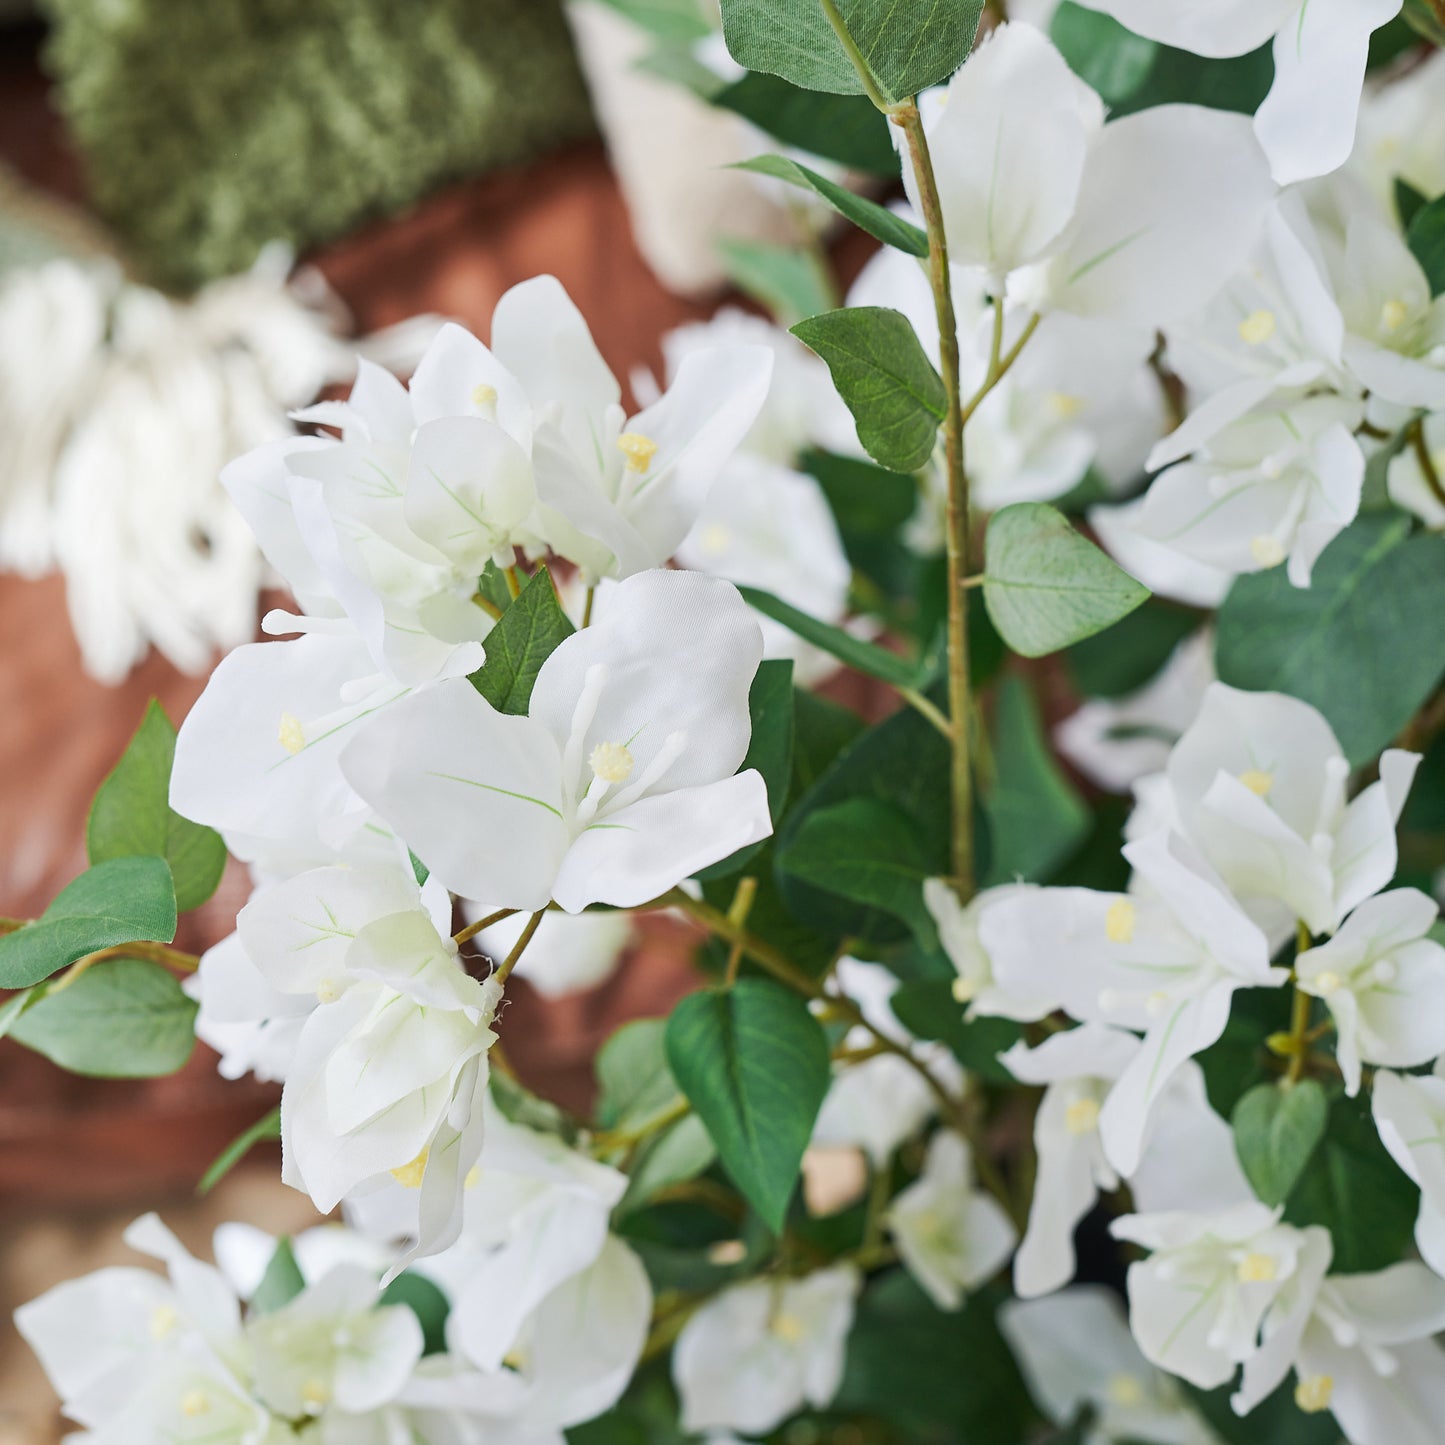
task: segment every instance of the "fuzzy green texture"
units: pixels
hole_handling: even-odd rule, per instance
[[[73,138],[85,157],[93,202],[122,235],[135,262],[151,279],[180,291],[248,267],[266,241],[280,238],[302,247],[340,235],[367,217],[397,212],[444,180],[523,160],[590,128],[589,107],[559,0],[204,0],[44,0],[55,25],[46,55]]]

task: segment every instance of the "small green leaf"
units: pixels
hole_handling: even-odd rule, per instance
[[[87,845],[90,862],[96,864],[123,857],[149,856],[166,858],[174,881],[177,911],[184,912],[198,907],[213,895],[226,865],[226,848],[218,832],[183,818],[169,807],[168,796],[177,733],[154,698],[120,761],[102,783],[92,804],[87,827]]]
[[[937,929],[923,901],[922,884],[930,874],[929,860],[914,836],[908,815],[880,799],[859,797],[810,811],[777,851],[776,866],[781,876],[793,878],[838,899],[837,917],[812,920],[821,923],[831,922],[838,933],[846,933],[858,906],[877,908],[905,922],[924,949],[937,948]]]
[[[723,236],[716,239],[715,247],[733,284],[770,311],[779,324],[787,324],[828,311],[837,304],[833,283],[811,252],[798,246],[752,241]]]
[[[664,1041],[666,1019],[639,1019],[623,1025],[605,1041],[594,1063],[598,1086],[597,1123],[605,1130],[636,1128],[669,1109],[677,1102],[681,1094],[667,1061]]]
[[[0,988],[13,989],[34,985],[87,954],[121,944],[144,940],[168,943],[174,938],[176,926],[175,895],[168,866],[161,857],[120,857],[94,866],[62,890],[40,919],[0,938]]]
[[[1283,1204],[1294,1189],[1325,1132],[1329,1107],[1321,1085],[1309,1079],[1292,1085],[1272,1083],[1255,1086],[1240,1099],[1232,1114],[1236,1154],[1258,1199],[1271,1206]]]
[[[470,678],[476,688],[500,712],[517,715],[526,714],[538,672],[556,647],[576,630],[559,606],[548,568],[541,565],[484,641],[486,661]]]
[[[714,33],[697,0],[601,0],[605,4],[660,40],[689,44],[706,38]]]
[[[278,1106],[251,1125],[229,1144],[207,1169],[198,1184],[197,1192],[204,1197],[241,1161],[255,1144],[268,1140],[281,1139],[280,1111]]]
[[[863,197],[791,159],[777,155],[765,155],[740,163],[736,168],[767,175],[819,195],[836,211],[875,239],[915,257],[927,257],[929,250],[927,235],[923,230],[884,207]]]
[[[795,689],[794,708],[793,793],[798,796],[812,787],[837,758],[866,729],[863,720],[853,711],[810,692]]]
[[[966,1020],[964,1007],[953,997],[953,980],[930,978],[903,984],[890,998],[891,1010],[905,1028],[918,1039],[942,1041],[969,1071],[992,1082],[1007,1085],[1016,1084],[1015,1077],[997,1058],[1023,1037],[1023,1026],[1009,1019],[989,1017]]]
[[[29,988],[13,994],[0,1002],[0,1039],[4,1038],[12,1029],[17,1019],[29,1008],[43,996],[43,991],[33,988]]]
[[[377,1302],[380,1307],[402,1307],[410,1309],[416,1316],[422,1328],[424,1356],[443,1354],[447,1351],[446,1324],[451,1307],[446,1295],[431,1279],[408,1270],[401,1273],[381,1292]]]
[[[71,1072],[98,1077],[133,1078],[172,1074],[186,1063],[194,1047],[194,1020],[199,1005],[185,995],[176,979],[161,966],[138,959],[121,958],[92,965],[66,987],[48,992],[11,1024],[11,1037]]]
[[[628,1187],[615,1209],[619,1217],[643,1207],[663,1191],[676,1184],[695,1178],[713,1165],[717,1158],[717,1151],[701,1118],[693,1112],[643,1141],[628,1165]]]
[[[793,326],[792,332],[827,363],[837,390],[854,417],[860,442],[875,461],[894,472],[912,472],[923,466],[932,455],[938,426],[947,413],[947,392],[905,315],[893,309],[876,307],[856,307],[828,312]]]
[[[1007,645],[1026,658],[1046,655],[1104,630],[1142,604],[1151,593],[1109,559],[1105,553],[1077,533],[1061,513],[1043,503],[1020,503],[1003,508],[990,521],[985,544],[984,598],[989,615]]]
[[[752,71],[714,93],[712,103],[740,115],[773,138],[814,156],[830,159],[851,169],[897,181],[901,164],[885,117],[862,95],[829,95],[800,88],[780,77]]]
[[[1071,68],[1112,110],[1131,98],[1146,82],[1158,59],[1160,48],[1158,43],[1139,36],[1106,14],[1063,0],[1049,25],[1049,36]]]
[[[668,1021],[665,1036],[667,1057],[675,1077],[706,1126],[727,1172],[770,1228],[780,1233],[798,1180],[802,1157],[831,1078],[828,1044],[821,1027],[800,998],[768,979],[741,978],[731,990],[698,992],[680,1001]]]
[[[1410,249],[1425,272],[1430,285],[1432,298],[1445,293],[1445,196],[1441,196],[1420,208],[1409,221],[1406,237]]]
[[[913,0],[902,14],[896,0],[836,0],[838,11],[884,99],[894,104],[950,77],[963,64],[971,50],[983,8],[983,0]],[[858,94],[865,86],[818,0],[721,0],[723,31],[730,54],[746,69],[780,75],[803,88],[838,94]]]
[[[249,1303],[252,1312],[258,1314],[272,1313],[287,1304],[305,1289],[305,1281],[298,1264],[289,1237],[282,1236]]]
[[[1237,578],[1217,616],[1216,664],[1221,680],[1240,689],[1284,692],[1318,708],[1332,726],[1348,759],[1356,765],[1370,761],[1395,738],[1445,674],[1445,629],[1438,624],[1445,611],[1445,537],[1427,533],[1411,536],[1409,518],[1390,513],[1361,517],[1332,542],[1315,565],[1310,588],[1291,587],[1282,568]]]
[[[775,827],[781,822],[791,780],[794,724],[793,709],[795,690],[792,685],[792,661],[772,659],[761,662],[750,688],[749,699],[751,734],[748,749],[739,770],[756,769],[762,776],[766,786],[770,815]],[[766,845],[766,839],[748,846],[693,875],[702,880],[731,876],[742,870]]]
[[[999,687],[993,729],[994,778],[985,798],[992,839],[992,862],[988,883],[997,884],[1019,879],[1042,882],[1077,849],[1090,830],[1091,812],[1055,759],[1049,747],[1035,700],[1023,677],[1007,676]]]
[[[918,484],[912,475],[895,472],[860,459],[813,449],[804,453],[799,462],[801,469],[816,479],[823,490],[846,542],[849,534],[891,537],[911,519],[918,505]]]
[[[850,667],[898,687],[917,687],[922,680],[917,665],[877,645],[855,637],[842,629],[814,618],[767,592],[753,587],[741,586],[738,590],[749,605]]]

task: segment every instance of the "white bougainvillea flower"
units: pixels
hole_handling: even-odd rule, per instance
[[[1055,1291],[1072,1280],[1076,1265],[1073,1236],[1078,1223],[1093,1207],[1100,1192],[1117,1189],[1120,1177],[1105,1158],[1098,1128],[1101,1107],[1106,1095],[1141,1047],[1136,1034],[1098,1024],[1086,1024],[1053,1036],[1031,1049],[1021,1042],[1001,1056],[1001,1061],[1021,1082],[1045,1087],[1034,1122],[1033,1135],[1038,1165],[1027,1228],[1014,1263],[1014,1286],[1019,1298],[1030,1298]]]
[[[1116,1296],[1104,1287],[1080,1285],[1034,1301],[1006,1301],[999,1310],[999,1324],[1039,1409],[1059,1427],[1069,1427],[1085,1407],[1094,1408],[1094,1425],[1084,1437],[1085,1445],[1111,1445],[1118,1441],[1157,1441],[1175,1445],[1218,1445],[1218,1439],[1183,1398],[1174,1380],[1144,1359],[1133,1339]]]
[[[1034,891],[1029,884],[1009,884],[984,890],[964,906],[949,879],[926,879],[923,888],[924,902],[938,929],[941,946],[958,975],[952,987],[955,1000],[966,1007],[966,1017],[995,1016],[1033,1023],[1047,1016],[1057,1005],[1051,994],[1039,996],[1011,991],[997,981],[991,959],[980,937],[980,920],[990,908],[1027,897]]]
[[[1213,609],[1221,604],[1233,580],[1231,576],[1141,536],[1135,526],[1146,498],[1139,497],[1118,505],[1093,505],[1085,513],[1089,527],[1101,545],[1121,567],[1158,597],[1175,600],[1190,606]]]
[[[1415,445],[1405,445],[1389,463],[1387,470],[1387,489],[1391,500],[1398,506],[1412,513],[1433,529],[1445,529],[1445,410],[1424,417],[1422,424],[1423,442],[1429,470]]]
[[[1387,84],[1367,84],[1361,104],[1359,125],[1348,174],[1363,178],[1376,200],[1382,214],[1394,215],[1396,178],[1401,179],[1425,197],[1435,197],[1445,192],[1445,113],[1437,103],[1441,85],[1445,83],[1445,53],[1436,50],[1404,72],[1390,75]]]
[[[673,1376],[681,1400],[683,1429],[689,1432],[731,1428],[749,1435],[764,1435],[805,1406],[826,1408],[842,1382],[847,1339],[862,1278],[851,1265],[838,1265],[796,1280],[757,1280],[726,1289],[703,1304],[682,1330],[673,1353]]]
[[[1250,253],[1273,195],[1267,164],[1244,118],[1194,106],[1162,106],[1105,125],[1099,97],[1073,75],[1053,44],[1030,25],[1000,25],[953,78],[944,103],[931,107],[930,146],[952,259],[985,269],[998,292],[1005,277],[1034,265],[1036,273],[1018,276],[1017,294],[1036,310],[1059,310],[1155,326],[1202,305]],[[917,207],[916,186],[905,164],[905,182]]]
[[[875,1168],[886,1168],[900,1145],[917,1135],[938,1110],[938,1098],[916,1068],[897,1054],[883,1053],[838,1067],[813,1129],[812,1143],[823,1146],[853,1146],[863,1150]],[[899,986],[896,977],[882,966],[845,957],[840,959],[834,975],[837,990],[857,1004],[870,1027],[855,1027],[844,1038],[849,1049],[870,1049],[879,1033],[906,1047],[947,1088],[962,1083],[962,1073],[952,1053],[943,1044],[915,1040],[893,1014],[889,1001]]]
[[[1373,1114],[1381,1139],[1400,1168],[1420,1187],[1421,1199],[1414,1238],[1422,1257],[1438,1275],[1445,1277],[1445,1081],[1438,1062],[1434,1076],[1401,1075],[1383,1069],[1376,1073],[1372,1086]]]
[[[696,524],[677,548],[677,561],[689,569],[724,578],[736,584],[764,589],[818,620],[837,626],[846,616],[852,573],[831,509],[819,484],[811,477],[783,466],[741,454],[733,458],[700,512]],[[838,662],[771,618],[759,617],[766,657],[792,659],[797,682],[807,686],[837,670]]]
[[[1240,987],[1278,987],[1287,971],[1270,967],[1268,940],[1192,847],[1176,835],[1157,835],[1127,844],[1124,852],[1143,885],[1137,894],[1111,894],[1076,888],[1043,889],[985,911],[978,931],[1004,989],[1047,997],[1080,1021],[1110,1024],[1145,1032],[1143,1044],[1106,1098],[1098,1119],[1105,1156],[1117,1172],[1128,1177],[1138,1165],[1152,1107],[1185,1062],[1220,1038],[1227,1022],[1233,993]]]
[[[1153,1251],[1148,1259],[1129,1266],[1128,1281],[1131,1331],[1147,1360],[1205,1390],[1225,1384],[1258,1349],[1261,1330],[1271,1331],[1267,1318],[1297,1270],[1304,1274],[1315,1255],[1322,1255],[1321,1278],[1332,1253],[1328,1231],[1314,1225],[1304,1231],[1279,1222],[1280,1211],[1252,1201],[1215,1215],[1187,1212],[1125,1216],[1111,1226],[1114,1236]]]
[[[1177,646],[1162,669],[1143,688],[1119,698],[1091,698],[1055,728],[1053,736],[1060,753],[1093,782],[1113,792],[1126,793],[1140,778],[1163,770],[1172,747],[1196,716],[1206,688],[1214,679],[1212,635],[1203,628]]]
[[[1353,144],[1371,34],[1398,14],[1403,0],[1189,0],[1175,5],[1152,0],[1080,0],[1086,7],[1107,13],[1140,35],[1211,58],[1238,56],[1253,51],[1273,37],[1274,82],[1255,118],[1255,130],[1270,159],[1275,180],[1282,185],[1330,173],[1346,162]]]
[[[961,1309],[966,1294],[987,1281],[1004,1266],[1017,1241],[1017,1231],[999,1202],[976,1185],[969,1143],[952,1131],[941,1130],[932,1138],[920,1177],[896,1195],[885,1218],[905,1267],[941,1310]]]
[[[690,529],[719,471],[755,422],[767,395],[774,355],[769,346],[728,344],[692,352],[683,358],[665,395],[632,418],[622,409],[620,385],[603,360],[580,313],[554,278],[544,276],[522,283],[501,297],[493,318],[492,351],[520,383],[537,416],[532,450],[543,535],[552,548],[578,565],[591,580],[608,575],[622,578],[664,564]]]
[[[761,655],[761,632],[732,585],[692,573],[654,571],[632,577],[611,592],[603,621],[561,642],[538,672],[527,717],[501,715],[465,680],[443,683],[394,706],[359,732],[343,754],[343,770],[355,787],[453,892],[536,911],[552,900],[571,913],[599,901],[627,908],[649,901],[700,869],[772,833],[764,782],[754,769],[737,775],[750,738],[749,689]]]
[[[1136,525],[1144,536],[1226,572],[1240,574],[1268,569],[1287,561],[1290,582],[1308,587],[1314,560],[1358,512],[1366,459],[1353,432],[1363,418],[1363,403],[1334,396],[1322,395],[1260,408],[1218,432],[1193,459],[1167,468],[1151,485]]]
[[[496,1040],[490,1026],[501,994],[496,981],[479,982],[464,973],[448,931],[450,899],[430,882],[425,902],[413,879],[400,870],[318,869],[259,893],[238,916],[238,934],[252,963],[272,988],[318,1001],[301,1030],[282,1095],[283,1178],[328,1212],[355,1189],[384,1182],[388,1174],[419,1191],[417,1240],[405,1260],[446,1247],[459,1231],[464,1180],[481,1150],[488,1047]]]
[[[1364,210],[1349,215],[1343,248],[1334,258],[1333,282],[1345,321],[1344,362],[1353,376],[1375,396],[1405,408],[1445,409],[1445,297],[1433,297],[1428,277],[1396,226]]]
[[[1186,834],[1242,900],[1274,901],[1316,934],[1332,932],[1351,909],[1390,882],[1398,862],[1395,829],[1419,756],[1391,748],[1380,757],[1379,780],[1347,802],[1350,767],[1329,724],[1311,705],[1283,694],[1243,692],[1215,682],[1207,691],[1198,717],[1172,752],[1166,771],[1178,817]]]
[[[951,256],[955,262],[983,267],[997,279],[1046,255],[1070,223],[1077,204],[1089,146],[1104,122],[1104,106],[1095,92],[1072,74],[1060,53],[1041,32],[1028,25],[1006,24],[996,28],[956,74],[930,120],[929,143]],[[921,209],[913,166],[905,159],[905,184],[915,209]]]
[[[1435,1061],[1445,1050],[1445,948],[1428,936],[1440,910],[1434,900],[1416,889],[1397,889],[1371,897],[1354,910],[1331,940],[1301,953],[1294,964],[1300,989],[1324,1000],[1336,1028],[1336,1055],[1349,1096],[1359,1092],[1362,1063],[1408,1068]]]

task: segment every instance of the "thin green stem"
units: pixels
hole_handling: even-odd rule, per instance
[[[953,870],[955,887],[966,902],[976,886],[973,826],[974,799],[970,749],[970,689],[965,579],[969,576],[970,524],[969,482],[964,464],[963,428],[966,420],[962,403],[960,360],[949,260],[941,207],[924,125],[916,104],[910,102],[894,110],[894,120],[903,129],[910,152],[919,201],[929,241],[929,275],[938,326],[941,373],[948,405],[942,431],[947,490],[945,538],[947,555],[949,714],[952,747],[951,790],[953,818]]]
[[[1310,1053],[1308,1035],[1313,997],[1301,989],[1296,978],[1292,1007],[1289,1049],[1289,1060],[1286,1081],[1291,1085],[1298,1083],[1303,1076]],[[1311,936],[1307,925],[1302,921],[1298,923],[1297,946],[1297,957],[1311,946]]]
[[[594,585],[586,588],[584,606],[581,622],[581,626],[584,630],[591,624],[596,589]]]
[[[459,946],[465,943],[488,928],[514,915],[520,910],[507,908],[498,910],[468,925],[453,936],[454,942]]]
[[[1042,317],[1036,314],[1030,317],[1017,339],[1007,351],[1000,352],[997,348],[1001,342],[1000,327],[1001,303],[995,301],[995,346],[985,378],[979,389],[962,408],[962,418],[964,425],[970,420],[981,404],[1011,369],[1037,330]]]
[[[530,942],[548,909],[544,908],[532,914],[516,943],[493,975],[499,984],[505,984],[515,966]]]
[[[599,1153],[607,1153],[630,1147],[660,1132],[687,1115],[692,1107],[686,1099],[680,1098],[665,1109],[633,1128],[604,1131],[595,1134],[591,1141],[592,1148]]]
[[[737,980],[743,956],[742,936],[757,890],[757,879],[749,875],[740,879],[727,914],[728,921],[740,934],[733,942],[727,962],[725,976],[725,987],[732,988]]]
[[[946,738],[952,740],[953,730],[947,717],[924,695],[915,689],[907,687],[900,687],[896,689],[905,702],[930,722],[932,726]]]
[[[521,585],[517,567],[513,565],[504,569],[504,575],[510,596],[514,599],[520,595]]]

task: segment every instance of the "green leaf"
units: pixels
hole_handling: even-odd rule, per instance
[[[885,100],[893,104],[950,77],[968,58],[983,8],[982,0],[914,0],[900,16],[898,0],[835,0],[840,15]],[[858,94],[865,86],[818,0],[721,0],[723,31],[731,55],[746,69],[780,75],[803,88],[838,94]]]
[[[1430,285],[1432,298],[1445,293],[1445,196],[1441,196],[1425,205],[1414,214],[1409,223],[1406,238],[1411,251],[1425,272]]]
[[[1349,761],[1357,765],[1371,760],[1396,736],[1438,684],[1445,669],[1445,630],[1438,623],[1445,610],[1445,537],[1426,533],[1410,536],[1410,519],[1395,513],[1363,516],[1333,541],[1315,565],[1310,588],[1293,588],[1281,568],[1237,578],[1217,616],[1216,665],[1222,682],[1247,690],[1284,692],[1315,706],[1331,724]]]
[[[681,1094],[667,1061],[664,1039],[666,1019],[640,1019],[623,1025],[604,1042],[594,1063],[598,1086],[597,1121],[602,1129],[634,1128],[661,1114],[676,1103]]]
[[[1142,604],[1152,594],[1111,560],[1104,552],[1077,533],[1061,513],[1043,503],[1021,503],[1006,507],[992,517],[986,537],[983,593],[989,615],[1007,645],[1026,658],[1046,655],[1104,630]]]
[[[485,639],[485,662],[470,678],[485,699],[504,714],[526,715],[536,677],[549,655],[575,630],[561,608],[547,567],[542,565],[523,587],[519,595]]]
[[[799,795],[811,788],[841,754],[866,729],[863,720],[853,711],[816,694],[795,688],[794,706],[793,793]]]
[[[927,257],[929,250],[927,235],[923,230],[884,207],[863,197],[791,159],[778,155],[763,155],[738,164],[736,168],[770,176],[819,195],[837,212],[877,240],[915,257]]]
[[[730,990],[697,992],[681,1001],[668,1020],[665,1037],[667,1057],[675,1077],[706,1126],[727,1171],[771,1230],[781,1232],[813,1126],[830,1081],[829,1048],[821,1027],[800,998],[768,979],[742,978]]]
[[[917,665],[888,650],[853,636],[842,629],[812,617],[771,594],[758,588],[740,586],[738,590],[749,605],[857,671],[884,681],[895,687],[916,687],[921,682]]]
[[[793,711],[792,661],[787,660],[766,660],[761,663],[750,687],[749,700],[751,732],[748,750],[739,770],[757,769],[766,785],[770,816],[775,828],[781,823],[791,781],[794,724]],[[728,857],[694,875],[699,880],[734,876],[767,845],[765,840],[744,847]]]
[[[1401,228],[1407,231],[1414,218],[1428,204],[1428,198],[1402,177],[1397,176],[1394,181],[1393,191],[1397,214]]]
[[[969,1294],[961,1311],[939,1311],[906,1272],[899,1269],[876,1277],[865,1288],[847,1344],[847,1362],[843,1382],[831,1408],[889,1421],[898,1432],[887,1437],[917,1445],[965,1442],[969,1445],[1017,1445],[1031,1438],[1034,1414],[1012,1353],[997,1328],[996,1311],[1003,1294],[989,1286]]]
[[[915,840],[909,816],[880,799],[859,797],[810,811],[777,851],[776,866],[780,875],[800,881],[839,900],[835,931],[845,933],[859,906],[877,908],[905,922],[924,949],[937,947],[937,929],[923,901],[922,884],[931,873],[930,860]]]
[[[906,866],[924,878],[948,872],[951,842],[950,753],[948,742],[918,713],[908,709],[863,732],[837,756],[815,785],[792,805],[775,844],[780,863],[813,814],[861,798],[889,812],[889,836],[899,833],[900,821],[908,834]],[[837,937],[847,936],[878,943],[899,941],[906,934],[892,908],[842,897],[778,866],[776,877],[790,912],[802,922]],[[880,814],[857,810],[843,816],[854,824]],[[808,829],[812,838],[821,836],[817,824]]]
[[[689,43],[704,39],[713,33],[712,27],[704,16],[697,0],[602,0],[602,2],[657,38],[668,42]]]
[[[226,849],[219,833],[175,814],[168,801],[176,732],[157,701],[150,701],[141,724],[115,768],[100,785],[90,811],[87,828],[87,849],[92,865],[131,856],[165,857],[173,877],[177,911],[184,912],[199,906],[213,895],[226,864]]]
[[[380,1307],[396,1306],[411,1309],[422,1328],[424,1356],[443,1354],[447,1351],[446,1324],[450,1309],[448,1298],[431,1279],[408,1270],[401,1273],[381,1292],[377,1302]]]
[[[270,1313],[285,1306],[305,1289],[305,1281],[298,1264],[289,1237],[282,1236],[249,1303],[252,1312],[258,1314]]]
[[[947,393],[905,315],[893,309],[876,307],[856,307],[832,311],[793,326],[792,332],[827,363],[837,390],[854,417],[860,442],[876,463],[898,472],[914,472],[931,458],[938,426],[947,412]]]
[[[717,1158],[717,1150],[701,1118],[693,1112],[651,1136],[640,1147],[628,1165],[628,1186],[615,1209],[620,1218],[646,1205],[659,1194],[674,1185],[695,1178],[710,1168]]]
[[[1077,689],[1087,697],[1120,698],[1139,690],[1157,676],[1178,646],[1200,628],[1200,614],[1152,597],[1105,633],[1088,638],[1068,649],[1066,659]]]
[[[892,471],[863,460],[814,449],[804,453],[799,462],[801,469],[816,479],[824,492],[845,541],[849,533],[891,537],[914,516],[918,500],[918,484],[912,475]]]
[[[12,1024],[11,1037],[71,1072],[100,1077],[132,1078],[172,1074],[186,1063],[194,1047],[194,1020],[199,1005],[185,995],[175,977],[162,967],[143,960],[120,958],[86,968],[70,985],[47,993]]]
[[[1239,1099],[1231,1117],[1236,1151],[1245,1174],[1259,1199],[1272,1207],[1285,1203],[1326,1131],[1328,1104],[1323,1088],[1311,1079],[1292,1085],[1281,1083],[1260,1084]]]
[[[1090,830],[1091,812],[1052,755],[1032,692],[1022,677],[1007,676],[999,687],[993,729],[994,781],[985,798],[993,841],[989,884],[999,884],[1016,879],[1043,882],[1074,853]]]
[[[942,1041],[968,1070],[991,1082],[1008,1085],[1017,1083],[1012,1074],[997,1058],[1023,1037],[1023,1026],[1009,1019],[986,1017],[966,1020],[964,1007],[953,996],[952,978],[928,978],[901,985],[890,998],[891,1010],[905,1028],[918,1039]]]
[[[1139,36],[1109,16],[1065,0],[1050,22],[1049,35],[1072,70],[1094,90],[1111,110],[1124,103],[1144,86],[1159,57],[1160,44]]]
[[[787,324],[828,311],[837,304],[832,280],[823,270],[815,256],[807,248],[764,242],[756,242],[726,236],[715,239],[714,245],[733,284],[768,310],[779,324]]]
[[[208,1167],[197,1186],[198,1195],[206,1195],[235,1167],[256,1144],[268,1140],[279,1140],[281,1136],[280,1111],[278,1105],[236,1137]]]
[[[175,895],[168,866],[160,857],[127,857],[96,864],[61,891],[40,919],[0,938],[0,989],[15,989],[33,985],[87,954],[112,946],[141,940],[168,943],[174,938],[176,926]]]
[[[1383,1269],[1399,1260],[1410,1246],[1419,1205],[1419,1190],[1397,1167],[1377,1135],[1367,1098],[1347,1099],[1341,1095],[1330,1107],[1327,1131],[1286,1204],[1285,1220],[1300,1227],[1316,1223],[1329,1229],[1335,1246],[1332,1267],[1334,1273],[1360,1273]]]
[[[0,1040],[9,1034],[18,1018],[44,996],[44,989],[31,988],[14,993],[0,1002]]]
[[[533,1093],[522,1084],[499,1069],[493,1069],[489,1077],[490,1093],[500,1112],[510,1121],[539,1132],[554,1134],[570,1141],[576,1134],[576,1126],[558,1106]]]
[[[753,71],[713,94],[712,103],[740,115],[775,139],[812,155],[832,160],[852,169],[897,181],[900,171],[899,155],[893,145],[888,121],[864,95],[829,95],[800,88],[777,76]]]

